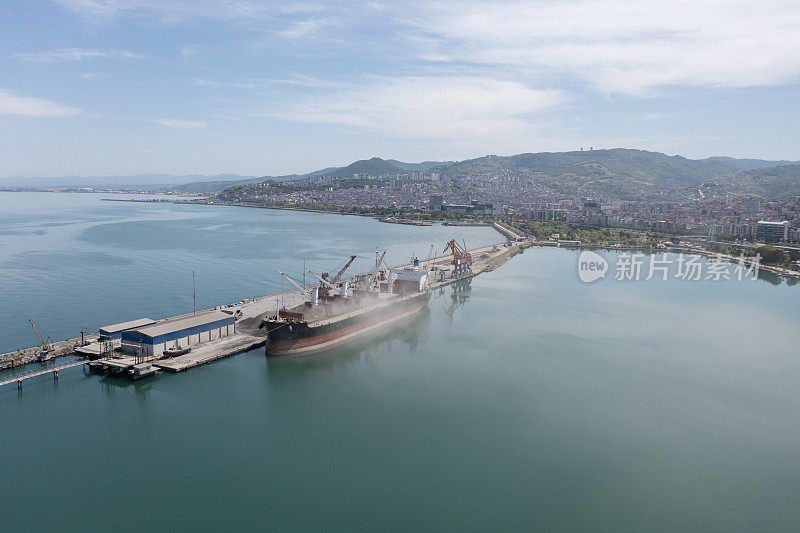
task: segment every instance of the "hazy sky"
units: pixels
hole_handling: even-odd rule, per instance
[[[644,148],[693,157],[716,155],[800,160],[800,2],[796,0],[625,1],[433,2],[263,2],[252,0],[9,0],[0,3],[0,176],[99,175],[157,172],[212,174],[226,172],[255,175],[303,172],[374,156],[412,161],[468,158],[488,154],[570,150],[588,146]]]

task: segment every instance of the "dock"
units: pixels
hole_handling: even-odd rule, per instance
[[[25,348],[2,354],[0,354],[0,370],[11,369],[35,362],[42,362],[73,354],[82,344],[86,345],[94,343],[98,340],[98,334],[85,334],[83,338],[79,337],[56,341],[51,343],[52,350],[43,355],[40,346]]]
[[[80,360],[47,368],[19,374],[7,379],[0,381],[0,387],[16,382],[18,386],[18,390],[22,390],[23,381],[32,378],[52,373],[55,382],[58,380],[58,375],[59,371],[70,368],[84,365],[87,362],[84,360]]]
[[[177,373],[214,361],[264,346],[266,342],[266,336],[259,328],[263,316],[275,313],[276,306],[290,308],[304,303],[307,299],[298,289],[237,302],[221,309],[235,309],[239,316],[232,334],[192,345],[189,353],[173,357],[130,355],[116,351],[103,353],[96,335],[92,338],[72,339],[58,343],[60,355],[74,354],[84,356],[81,360],[10,377],[0,382],[0,387],[17,382],[20,391],[24,380],[51,373],[58,379],[58,371],[87,364],[92,371],[100,373],[126,375],[130,373],[135,365],[149,363],[161,371]],[[505,226],[494,228],[510,240],[502,243],[469,250],[473,261],[471,271],[454,276],[453,254],[436,257],[423,261],[424,267],[431,271],[430,289],[434,290],[494,270],[531,244],[525,240],[514,240],[520,236]],[[11,360],[23,364],[23,359],[36,360],[36,347],[0,355],[0,362]],[[157,321],[158,324],[193,316],[193,312]],[[215,310],[204,310],[197,313],[209,313]],[[25,352],[25,357],[17,355]],[[409,265],[401,265],[397,269]]]

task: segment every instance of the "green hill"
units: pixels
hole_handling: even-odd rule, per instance
[[[735,174],[745,168],[768,166],[780,163],[776,161],[754,160],[743,160],[721,157],[694,160],[679,156],[669,156],[663,153],[629,149],[610,149],[587,151],[529,153],[507,156],[491,155],[464,161],[435,169],[446,175],[477,175],[509,169],[519,171],[527,175],[532,182],[562,194],[596,195],[624,199],[655,199],[664,192],[687,188],[695,188],[708,181]]]
[[[707,158],[706,161],[714,160],[727,163],[735,167],[741,171],[746,171],[784,165],[789,165],[799,163],[786,160],[782,160],[776,161],[772,160],[752,159],[739,159],[728,157],[718,157]]]
[[[320,175],[326,176],[339,177],[353,177],[354,174],[376,176],[384,174],[393,174],[404,173],[405,170],[386,161],[376,157],[368,160],[359,160],[345,167],[338,168]]]
[[[407,171],[420,170],[425,170],[437,167],[442,167],[451,165],[457,162],[453,161],[426,161],[418,163],[407,163],[392,159],[386,161],[391,164]]]
[[[215,194],[235,185],[241,185],[251,183],[256,183],[265,179],[263,176],[259,178],[252,178],[237,180],[221,180],[193,182],[171,187],[171,191],[184,194]]]
[[[797,194],[796,170],[800,165],[776,166],[780,161],[718,157],[694,159],[641,150],[627,149],[610,149],[587,151],[529,153],[508,156],[491,155],[459,162],[444,162],[405,163],[377,158],[357,161],[345,167],[326,169],[308,174],[270,178],[279,181],[314,176],[328,176],[352,179],[354,174],[375,176],[401,174],[414,169],[424,169],[437,172],[446,177],[477,176],[508,169],[522,175],[534,184],[560,194],[635,200],[650,200],[672,196],[677,192],[690,198],[700,187],[712,194],[755,194],[771,198]],[[249,194],[262,194],[267,190],[276,190],[276,186],[249,182],[237,182],[224,192],[226,197],[233,198]],[[260,178],[259,182],[266,182],[266,178]]]
[[[780,166],[744,171],[731,176],[727,176],[710,182],[707,186],[712,189],[719,188],[727,194],[736,195],[755,195],[770,199],[778,199],[800,195],[800,163]]]
[[[669,156],[662,153],[628,149],[611,149],[588,151],[528,153],[511,156],[496,156],[492,155],[465,161],[441,168],[443,173],[481,173],[500,170],[504,168],[534,172],[551,176],[573,176],[594,179],[601,177],[613,178],[615,177],[639,180],[655,185],[672,188],[695,185],[714,177],[735,172],[739,170],[736,166],[727,162],[710,159],[694,160],[678,156]]]

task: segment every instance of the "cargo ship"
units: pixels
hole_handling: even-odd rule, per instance
[[[307,354],[321,351],[380,332],[410,318],[427,306],[430,297],[429,282],[429,272],[422,267],[418,259],[413,258],[409,265],[401,268],[387,268],[383,262],[384,253],[376,261],[376,266],[367,274],[340,281],[342,275],[356,257],[352,256],[343,269],[332,278],[325,274],[319,276],[308,270],[310,274],[319,280],[319,285],[309,288],[302,287],[287,275],[280,271],[307,299],[304,303],[289,309],[276,309],[275,314],[263,318],[259,327],[267,332],[266,352],[268,356],[296,355]]]

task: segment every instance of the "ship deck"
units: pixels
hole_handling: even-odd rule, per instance
[[[362,291],[346,298],[337,297],[329,302],[320,302],[317,306],[313,307],[305,303],[283,311],[287,311],[296,315],[302,315],[302,319],[295,316],[282,316],[280,320],[285,322],[302,321],[306,322],[312,327],[324,325],[335,322],[370,311],[379,309],[415,296],[422,293],[394,294]]]

